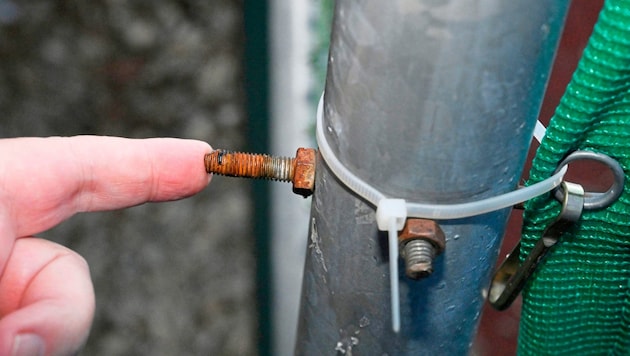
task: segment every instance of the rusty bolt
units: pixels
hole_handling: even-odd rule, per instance
[[[307,148],[299,148],[296,153],[296,158],[270,156],[266,154],[254,154],[228,151],[219,149],[205,155],[204,161],[206,172],[228,176],[287,181],[293,182],[293,191],[305,197],[311,195],[314,189],[315,177],[315,168],[316,150]]]
[[[292,181],[294,193],[299,194],[306,197],[313,193],[315,182],[315,172],[316,150],[304,148],[298,148],[294,164],[294,176]]]
[[[412,279],[419,279],[430,275],[433,271],[433,259],[443,251],[445,247],[445,235],[437,222],[433,220],[412,218],[407,220],[405,225],[399,236],[399,240],[401,255],[405,262],[406,275]]]

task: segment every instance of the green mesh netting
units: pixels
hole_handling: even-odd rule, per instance
[[[553,355],[566,354],[581,355],[630,354],[630,191],[628,171],[630,164],[630,0],[607,0],[583,56],[548,129],[547,134],[536,155],[530,175],[531,184],[549,177],[562,159],[573,150],[589,150],[606,154],[619,161],[626,173],[626,184],[622,195],[617,202],[605,210],[585,212],[576,228],[564,235],[540,266],[523,292],[523,303],[518,350],[521,355]],[[525,213],[521,256],[528,253],[545,228],[559,212],[560,204],[546,195],[528,202]]]

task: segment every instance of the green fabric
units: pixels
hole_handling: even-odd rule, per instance
[[[529,183],[537,182],[550,176],[561,160],[573,150],[587,150],[604,153],[619,161],[626,173],[626,184],[622,195],[617,202],[605,210],[585,212],[577,226],[563,236],[536,271],[523,291],[523,303],[518,350],[520,355],[598,355],[607,354],[630,355],[630,190],[628,172],[630,165],[630,0],[607,0],[579,65],[555,114],[534,160]],[[559,212],[560,204],[547,194],[527,203],[524,218],[521,256],[527,255],[544,229]]]

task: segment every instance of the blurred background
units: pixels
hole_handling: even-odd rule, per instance
[[[250,146],[244,69],[245,37],[243,2],[231,0],[193,1],[44,0],[22,1],[0,0],[0,137],[92,134],[134,137],[172,136],[204,140],[214,146],[242,150]],[[41,235],[75,249],[89,262],[95,287],[97,308],[94,325],[83,355],[253,355],[258,351],[258,318],[256,230],[253,221],[252,186],[241,180],[215,179],[212,185],[196,197],[180,202],[144,205],[122,211],[80,215]]]
[[[292,156],[298,146],[314,147],[313,130],[315,106],[323,87],[333,0],[281,0],[259,1],[217,0],[168,0],[138,1],[108,0],[0,0],[0,137],[93,134],[132,137],[172,136],[205,140],[215,147]],[[121,211],[78,215],[42,236],[76,249],[89,262],[97,296],[96,319],[83,355],[292,355],[307,234],[310,201],[292,194],[289,185],[216,177],[204,192],[185,201],[162,204],[148,204]],[[574,0],[540,118],[548,120],[573,71],[603,1]],[[514,354],[519,311],[518,304],[502,314],[486,309],[473,353],[481,355]],[[509,232],[505,252],[518,236],[518,216]]]

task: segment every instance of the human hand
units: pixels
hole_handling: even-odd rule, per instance
[[[209,183],[210,177],[204,170],[203,156],[212,150],[209,145],[200,141],[171,139],[154,139],[136,140],[110,137],[80,136],[68,138],[20,138],[0,140],[0,355],[66,355],[76,353],[87,338],[94,314],[94,294],[87,263],[77,253],[55,243],[33,237],[79,212],[113,210],[149,202],[177,200],[197,193]]]

